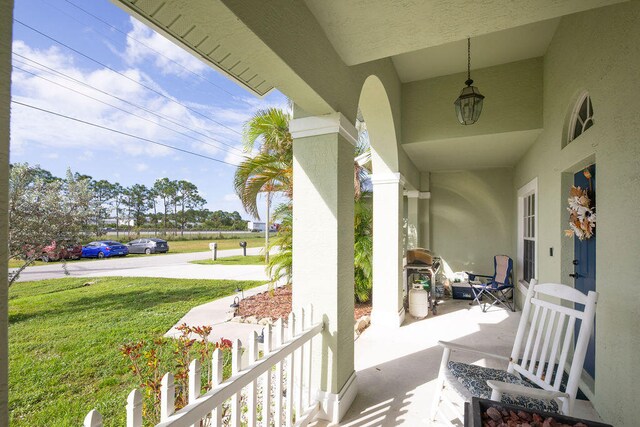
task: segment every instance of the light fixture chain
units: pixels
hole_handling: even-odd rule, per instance
[[[468,37],[468,76],[467,80],[470,80],[470,37]]]

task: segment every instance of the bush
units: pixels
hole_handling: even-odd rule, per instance
[[[188,402],[188,373],[191,360],[199,359],[202,369],[202,394],[212,388],[212,371],[211,360],[215,350],[220,349],[223,353],[223,380],[231,376],[231,341],[223,339],[216,343],[209,342],[208,338],[212,330],[212,326],[199,326],[193,327],[183,324],[176,328],[182,333],[177,340],[159,338],[149,342],[143,340],[133,343],[123,345],[119,351],[128,359],[130,371],[138,378],[143,397],[143,416],[145,421],[154,425],[160,421],[160,401],[161,383],[165,370],[174,368],[174,376],[176,393],[175,398],[176,410],[186,406]],[[164,363],[168,358],[171,362],[169,367]],[[190,338],[195,335],[198,339]]]

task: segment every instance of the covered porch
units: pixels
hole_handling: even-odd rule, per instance
[[[114,2],[259,96],[276,87],[296,103],[290,128],[294,141],[294,310],[313,304],[322,321],[322,344],[313,346],[314,369],[320,370],[321,419],[353,425],[425,424],[429,395],[439,359],[438,338],[485,346],[508,354],[518,315],[499,311],[488,313],[451,309],[446,303],[437,317],[412,323],[403,308],[402,261],[408,238],[404,228],[414,230],[415,244],[438,253],[452,270],[491,273],[493,255],[506,254],[515,261],[516,300],[520,300],[530,278],[572,285],[574,241],[563,236],[567,224],[566,201],[574,174],[595,163],[598,169],[598,237],[595,281],[600,296],[594,346],[595,373],[585,372],[583,384],[602,420],[618,426],[636,426],[635,393],[640,376],[635,359],[640,343],[635,326],[639,321],[634,278],[640,276],[640,225],[629,217],[640,208],[639,176],[640,164],[640,98],[636,82],[640,59],[640,3],[609,0],[463,2],[458,8],[436,2],[250,1],[211,0],[162,2],[119,0]],[[373,327],[353,346],[353,148],[358,110],[366,123],[372,147],[373,176],[374,244]],[[0,241],[6,241],[11,41],[11,1],[2,5],[1,69],[2,99],[0,202]],[[471,76],[486,98],[478,123],[463,127],[456,119],[453,104],[466,80],[468,35],[472,42]],[[7,416],[7,285],[0,294],[0,425]],[[593,125],[578,138],[572,132],[585,93],[593,101]],[[0,259],[5,263],[6,247],[0,247]]]
[[[346,426],[363,426],[428,425],[432,400],[435,394],[436,382],[443,349],[438,344],[439,339],[470,346],[486,352],[507,355],[511,351],[521,313],[495,308],[483,313],[477,305],[471,307],[466,300],[446,299],[439,307],[438,315],[419,320],[408,317],[402,327],[391,332],[386,328],[374,325],[362,334],[355,344],[355,367],[358,379],[359,392],[340,424]],[[453,359],[460,362],[476,364],[497,369],[505,369],[504,363],[490,358],[484,358],[458,351]],[[599,416],[588,400],[577,400],[574,416],[590,420],[599,420]],[[329,425],[327,421],[317,421],[315,425],[320,426]]]

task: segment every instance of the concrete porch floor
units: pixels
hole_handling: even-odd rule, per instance
[[[358,395],[340,425],[353,427],[406,425],[411,426],[427,425],[436,380],[442,353],[441,347],[436,343],[441,339],[475,347],[482,350],[508,356],[512,347],[520,314],[497,308],[483,314],[478,306],[469,306],[469,301],[446,299],[438,308],[438,315],[419,320],[414,319],[408,315],[403,326],[392,330],[372,326],[363,333],[355,343],[355,365],[358,383]],[[451,359],[503,369],[507,366],[497,361],[455,351]],[[599,416],[588,401],[577,401],[574,416],[600,421]],[[317,421],[316,426],[329,425]]]

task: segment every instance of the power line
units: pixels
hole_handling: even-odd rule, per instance
[[[67,80],[74,82],[103,94],[127,104],[133,107],[144,111],[162,120],[165,120],[190,132],[193,132],[219,144],[226,146],[242,155],[246,154],[243,151],[230,144],[223,142],[195,129],[192,129],[164,115],[158,113],[143,106],[139,105],[120,97],[93,86],[81,80],[75,78],[58,70],[56,70],[30,58],[22,55],[16,52],[13,52],[14,55],[33,63],[46,70],[52,74],[60,76]],[[28,66],[38,69],[36,66],[21,61],[17,61]],[[39,69],[41,71],[45,70]]]
[[[124,31],[100,17],[76,4],[69,0],[65,0],[68,4],[89,16],[121,34],[133,41],[161,56],[191,74],[208,83],[219,90],[223,91],[237,100],[245,103],[249,105],[247,101],[241,98],[219,85],[208,79],[204,76],[192,70],[180,63],[169,57],[160,51],[133,37]],[[61,13],[81,24],[87,24],[84,22],[45,0],[42,0],[47,4]],[[91,26],[92,31],[97,32],[103,35],[103,37],[109,37],[105,34],[97,31]],[[115,40],[112,36],[108,38]]]
[[[192,137],[184,132],[181,132],[145,117],[129,111],[117,106],[101,100],[92,96],[66,86],[42,76],[14,65],[14,68],[28,74],[76,93],[103,104],[151,123],[201,143],[221,150],[230,154],[240,157],[243,157],[226,149]],[[23,61],[18,61],[24,63]]]
[[[206,115],[172,98],[158,90],[142,83],[93,58],[68,45],[21,21],[15,18],[13,20],[17,23],[58,44],[65,47],[75,53],[103,67],[110,70],[150,91],[151,91],[164,98],[172,102],[181,106],[191,112],[215,123],[239,135],[243,135],[241,133],[234,129],[217,121]]]
[[[184,149],[166,144],[146,138],[135,135],[95,123],[90,122],[56,112],[11,99],[11,103],[19,105],[36,110],[60,117],[94,127],[112,132],[118,134],[140,140],[154,144],[199,157],[231,166],[235,166],[237,165],[218,159]]]

